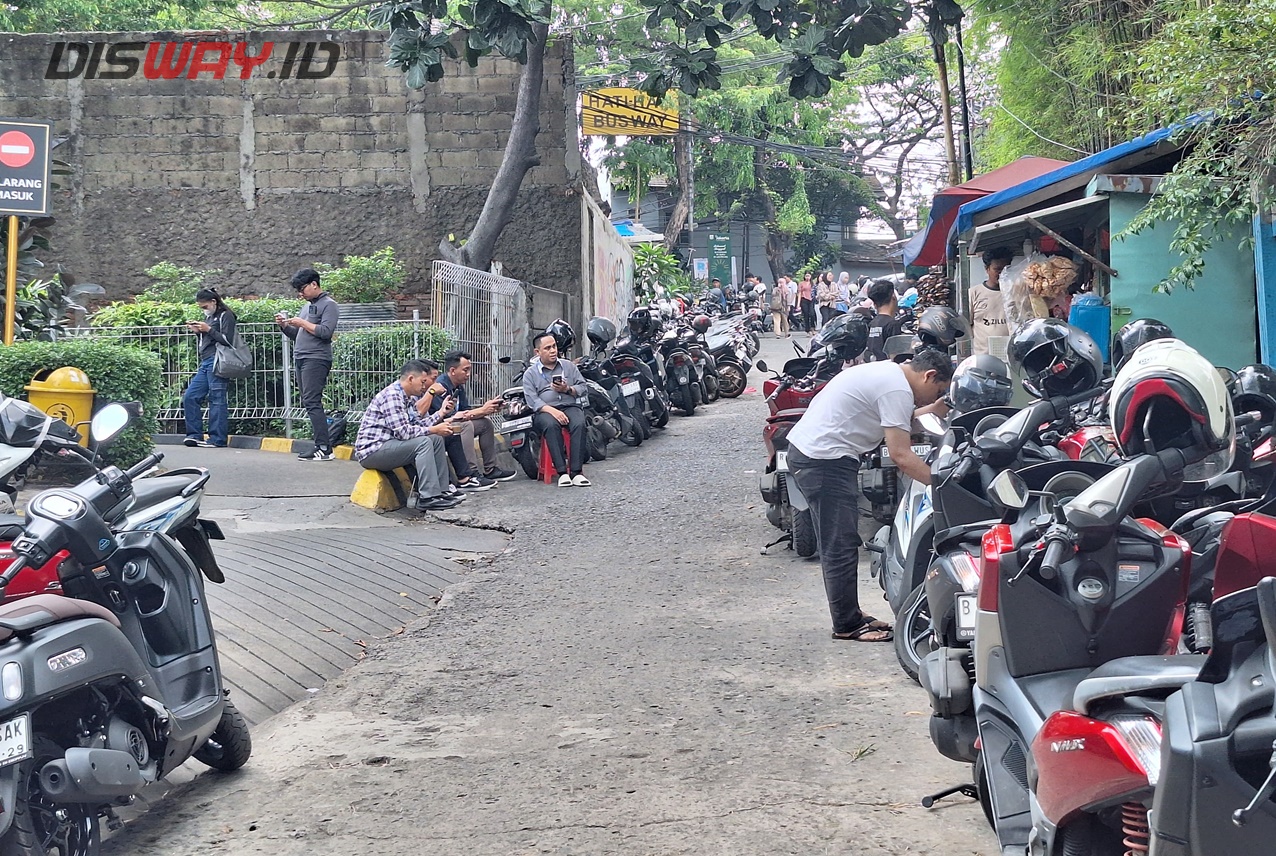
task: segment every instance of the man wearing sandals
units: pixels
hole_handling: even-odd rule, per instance
[[[953,372],[949,355],[925,349],[907,363],[873,362],[843,370],[823,389],[788,435],[788,463],[793,479],[810,506],[835,640],[877,642],[892,641],[891,625],[861,611],[858,596],[858,548],[862,543],[858,533],[859,500],[858,473],[861,455],[875,449],[884,440],[896,467],[911,478],[929,485],[930,469],[911,449],[912,421],[918,413],[932,410],[945,415],[948,407],[937,400],[947,391]]]

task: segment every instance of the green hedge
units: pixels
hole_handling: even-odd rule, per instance
[[[132,303],[116,302],[96,312],[91,319],[91,325],[96,328],[147,326],[180,326],[189,321],[203,320],[203,313],[195,303],[177,303],[140,300]],[[265,297],[251,300],[228,298],[224,301],[235,314],[239,324],[273,323],[275,314],[282,310],[296,316],[305,304],[305,300],[294,298]],[[183,330],[182,334],[189,338],[189,334]]]
[[[159,429],[155,417],[161,402],[161,362],[157,355],[139,349],[81,339],[65,339],[54,342],[18,342],[0,349],[0,390],[10,396],[26,398],[24,388],[37,372],[67,366],[79,368],[87,374],[96,392],[95,407],[113,401],[141,401],[144,406],[143,417],[135,421],[112,443],[104,450],[104,457],[110,462],[127,466],[146,456],[153,449],[151,435]]]

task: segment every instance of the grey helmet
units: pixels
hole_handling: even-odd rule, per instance
[[[1008,367],[1003,361],[992,355],[981,354],[966,358],[960,363],[955,371],[950,385],[949,398],[954,408],[961,413],[992,407],[1001,407],[1009,404],[1013,395],[1013,390]]]

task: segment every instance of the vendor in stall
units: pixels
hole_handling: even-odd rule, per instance
[[[973,337],[972,348],[974,354],[989,354],[991,337],[1008,337],[1009,333],[1000,285],[1001,272],[1011,263],[1014,254],[1009,248],[1001,247],[984,252],[981,257],[986,273],[986,280],[983,284],[972,286],[969,292],[969,304],[971,308]]]

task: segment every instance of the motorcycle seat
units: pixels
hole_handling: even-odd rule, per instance
[[[18,632],[28,632],[60,622],[82,618],[95,618],[107,621],[116,627],[120,627],[120,621],[109,609],[92,602],[58,595],[38,594],[0,606],[0,642],[6,642]]]
[[[177,475],[157,476],[139,479],[132,484],[135,498],[134,508],[145,507],[179,496],[186,488],[201,476],[193,474],[189,475]]]
[[[0,514],[0,541],[12,541],[21,535],[23,531],[24,517],[17,514]]]
[[[1205,660],[1203,655],[1176,655],[1172,656],[1133,656],[1114,659],[1098,667],[1077,685],[1073,694],[1073,710],[1086,715],[1092,703],[1108,698],[1159,690],[1173,691],[1196,679]]]

